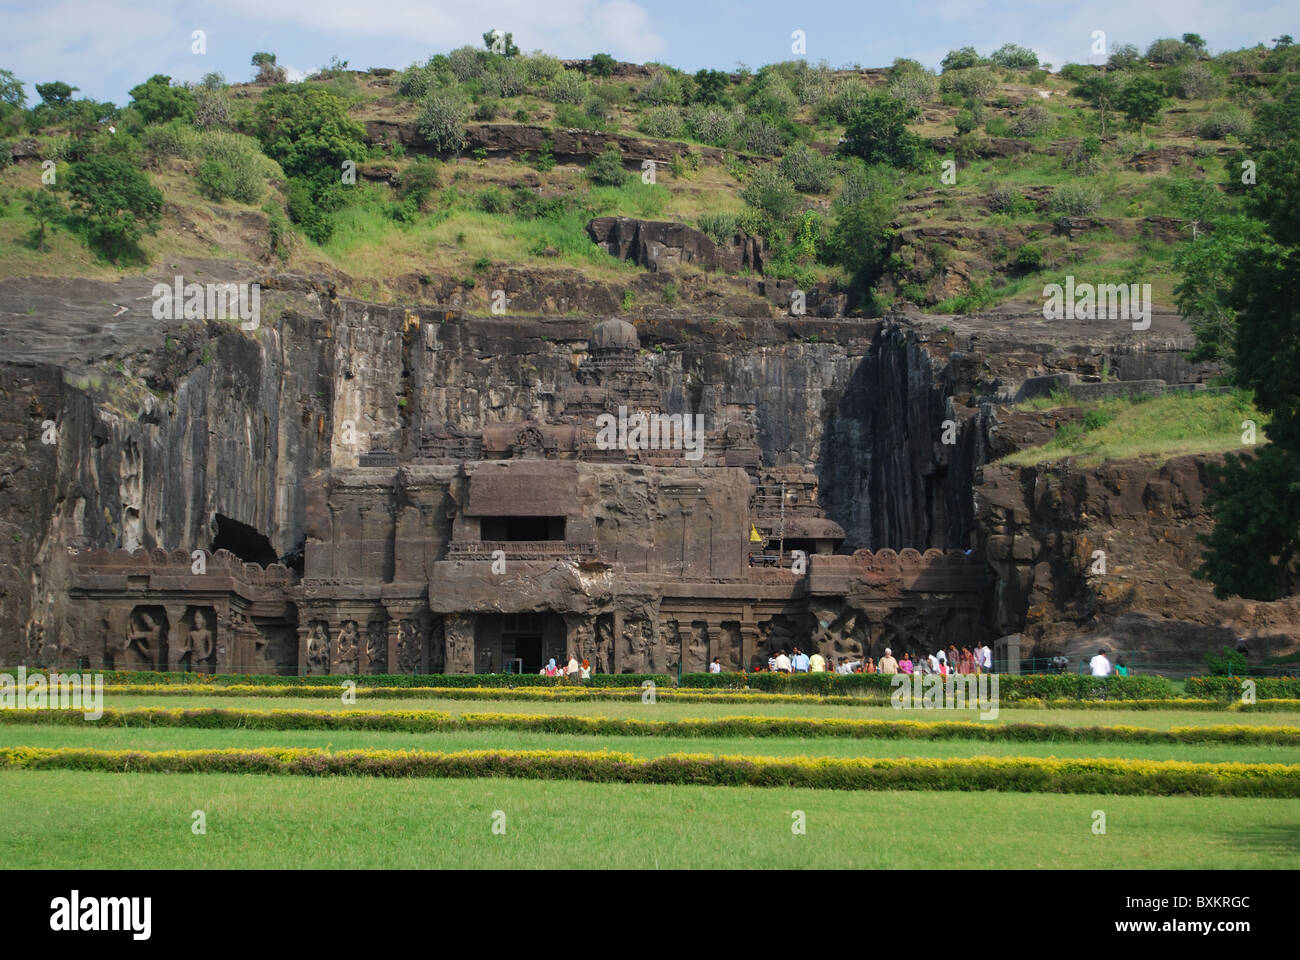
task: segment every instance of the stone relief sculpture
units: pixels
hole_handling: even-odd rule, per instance
[[[199,672],[201,667],[212,665],[215,648],[215,636],[208,626],[208,621],[203,608],[190,608],[190,615],[193,625],[175,645],[169,645],[169,660],[173,669],[183,666],[189,670]]]
[[[399,622],[397,648],[398,670],[402,673],[418,673],[420,666],[420,657],[422,638],[422,632],[417,621],[408,619]]]
[[[341,674],[357,674],[359,651],[359,638],[357,625],[355,621],[349,620],[344,622],[338,637],[338,646],[334,672]]]
[[[329,674],[329,658],[330,645],[325,622],[317,621],[313,626],[308,636],[307,647],[307,670],[309,674],[320,675]]]
[[[369,671],[374,674],[387,672],[387,625],[382,621],[371,621],[367,626],[366,656],[370,666]]]
[[[165,629],[162,616],[152,615],[146,610],[137,608],[133,613],[125,647],[127,653],[134,653],[151,666],[157,664],[159,654],[165,641]]]

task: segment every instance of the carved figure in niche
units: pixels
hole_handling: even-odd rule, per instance
[[[624,668],[625,672],[640,673],[647,672],[649,667],[649,651],[650,643],[647,633],[648,622],[636,620],[625,624],[624,631],[628,661]]]
[[[694,621],[692,625],[688,646],[683,667],[683,672],[701,672],[707,669],[708,635],[708,623],[701,621]]]
[[[133,645],[147,663],[156,663],[155,657],[163,636],[163,628],[161,624],[153,619],[147,611],[141,610],[134,615],[133,627],[128,635],[127,642],[128,651]]]
[[[308,672],[312,674],[327,674],[329,670],[329,641],[324,623],[316,622],[308,636],[307,647]]]
[[[208,622],[203,610],[196,610],[194,614],[194,627],[189,631],[186,640],[186,646],[190,655],[190,661],[191,669],[195,669],[199,666],[210,662],[215,649],[215,639],[212,633],[208,628]]]
[[[602,672],[610,672],[612,668],[612,655],[614,642],[612,625],[608,619],[602,618],[598,623],[596,634],[596,662]]]
[[[366,654],[372,673],[381,673],[386,670],[387,652],[387,633],[386,624],[381,621],[373,621],[368,624],[366,648]]]
[[[414,620],[404,620],[399,622],[398,631],[397,654],[399,671],[403,673],[417,673],[420,665],[420,651],[421,637],[418,625]]]
[[[359,652],[359,638],[357,625],[355,621],[347,620],[339,632],[338,643],[337,672],[343,674],[353,674],[357,672],[357,663]]]

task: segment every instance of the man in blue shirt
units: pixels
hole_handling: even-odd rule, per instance
[[[794,655],[792,659],[792,666],[793,672],[809,672],[810,664],[810,660],[809,656],[798,648],[795,648]]]

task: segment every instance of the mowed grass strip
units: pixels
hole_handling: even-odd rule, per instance
[[[391,700],[379,698],[345,704],[338,695],[333,700],[315,698],[299,701],[251,696],[235,698],[198,696],[181,701],[172,698],[129,695],[104,696],[104,704],[121,710],[140,707],[199,708],[346,710],[438,710],[455,716],[486,711],[547,715],[577,715],[679,720],[743,715],[806,718],[968,720],[973,722],[981,716],[979,710],[898,710],[885,703],[852,706],[830,705],[822,703],[703,703],[659,701],[650,705],[635,701],[466,701],[436,698]],[[1158,729],[1189,725],[1213,726],[1235,721],[1256,725],[1300,726],[1300,710],[1250,712],[1248,717],[1220,710],[1153,710],[1136,712],[1122,709],[1113,710],[1026,709],[1000,712],[998,717],[978,721],[989,724],[1033,722],[1078,726],[1129,725]]]
[[[1084,727],[1036,723],[991,724],[974,722],[822,718],[795,718],[747,715],[653,721],[643,718],[513,713],[465,713],[455,716],[440,710],[315,710],[139,707],[130,709],[104,708],[102,716],[91,718],[79,709],[0,710],[0,723],[8,724],[270,730],[367,730],[421,732],[496,729],[566,735],[607,736],[710,737],[767,737],[1008,741],[1017,742],[1117,742],[1151,744],[1212,743],[1300,745],[1300,727],[1251,725],[1181,726],[1164,730],[1122,725]]]
[[[426,732],[365,729],[265,730],[150,726],[44,725],[0,725],[0,746],[81,747],[108,750],[210,750],[232,748],[414,750],[446,752],[470,750],[522,750],[617,751],[648,759],[678,753],[783,757],[954,757],[999,756],[1114,758],[1203,762],[1300,763],[1300,747],[1274,744],[1204,743],[1146,744],[1120,741],[1100,742],[1048,741],[991,741],[948,739],[869,739],[849,737],[694,737],[561,734],[509,729],[460,729]]]
[[[386,779],[343,777],[252,777],[235,774],[180,774],[134,777],[89,771],[0,771],[0,842],[10,869],[422,869],[799,869],[804,868],[907,869],[1290,869],[1300,854],[1300,801],[1218,797],[1133,797],[1047,794],[746,789],[506,779]],[[66,836],[74,823],[76,843],[33,843],[31,838]],[[192,812],[205,811],[206,834],[192,833]],[[1107,833],[1093,833],[1097,808],[1106,813]],[[793,811],[804,814],[806,834],[792,833]],[[504,833],[492,830],[504,815]]]
[[[843,758],[714,756],[682,753],[646,759],[611,751],[467,751],[446,753],[417,751],[357,750],[336,752],[269,748],[146,752],[70,748],[0,747],[0,768],[31,770],[63,769],[125,773],[239,773],[311,776],[342,775],[383,777],[474,778],[504,777],[624,783],[861,790],[962,790],[1169,796],[1177,795],[1300,798],[1300,765],[1130,760],[1126,759],[1001,757],[947,758]]]
[[[657,688],[652,701],[638,688],[434,687],[357,687],[345,692],[358,698],[395,700],[512,701],[547,703],[575,702],[674,703],[824,705],[868,708],[893,707],[889,697],[767,693],[720,690]],[[1165,711],[1170,710],[1248,712],[1300,712],[1300,699],[1261,699],[1252,704],[1238,701],[1183,698],[1136,700],[1082,700],[1025,698],[1017,700],[1000,699],[998,709],[1028,709]],[[104,695],[115,697],[160,697],[301,699],[340,700],[344,686],[201,685],[197,684],[152,685],[105,685]]]

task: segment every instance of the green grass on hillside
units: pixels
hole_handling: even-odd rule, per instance
[[[1080,404],[1086,412],[1084,422],[1060,425],[1055,438],[1043,445],[1013,453],[998,462],[1023,466],[1074,457],[1083,465],[1091,465],[1113,458],[1157,457],[1163,459],[1180,455],[1228,451],[1243,452],[1251,449],[1242,442],[1244,420],[1255,420],[1257,445],[1266,443],[1265,428],[1267,421],[1244,390],[1225,393],[1177,393],[1155,398],[1116,399]],[[1050,401],[1031,401],[1026,408],[1043,410],[1063,405],[1059,396]]]

